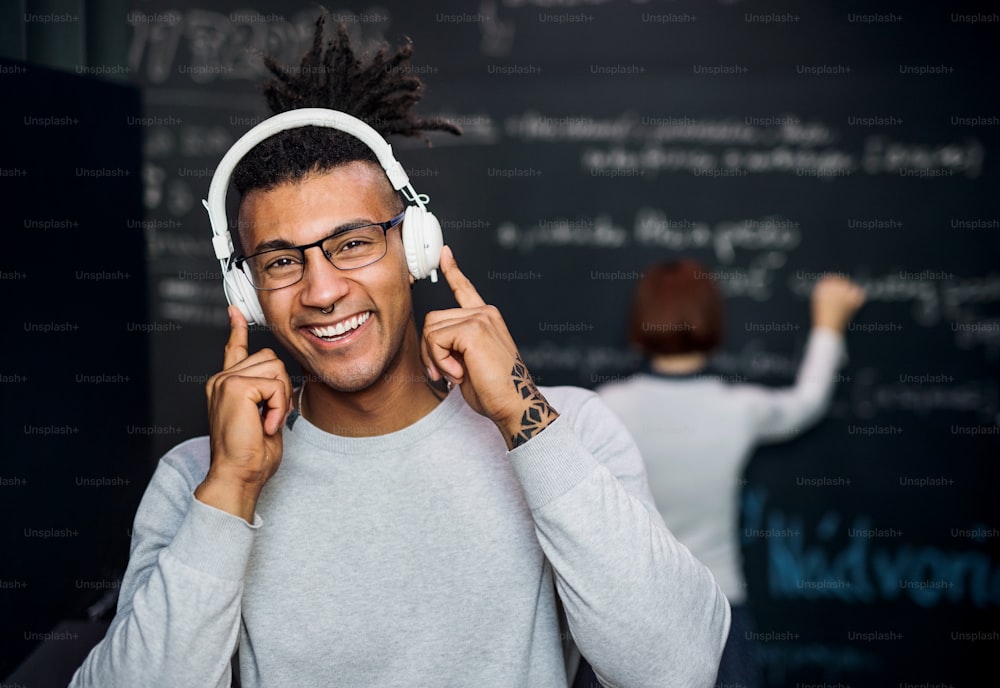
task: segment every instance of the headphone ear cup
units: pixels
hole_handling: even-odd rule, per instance
[[[238,308],[247,321],[248,325],[259,324],[264,326],[265,320],[256,291],[253,287],[245,273],[236,269],[230,269],[224,275],[224,288],[228,302]]]
[[[408,268],[411,275],[416,279],[426,278],[439,267],[440,254],[443,247],[443,237],[440,224],[436,217],[424,207],[412,205],[406,209],[402,229],[402,240]]]

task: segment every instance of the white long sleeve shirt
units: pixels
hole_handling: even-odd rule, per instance
[[[746,596],[740,561],[737,512],[740,475],[755,446],[792,437],[816,422],[828,408],[838,367],[844,355],[843,337],[829,329],[813,328],[793,387],[776,389],[746,384],[726,384],[710,376],[673,377],[639,373],[630,379],[601,386],[596,390],[631,432],[644,459],[653,498],[669,529],[697,558],[708,566],[731,603],[742,604]]]

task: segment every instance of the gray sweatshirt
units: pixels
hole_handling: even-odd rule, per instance
[[[549,388],[542,391],[561,416],[532,440],[509,452],[494,424],[471,409],[456,389],[432,412],[406,429],[378,437],[346,438],[327,434],[294,413],[285,425],[283,463],[261,493],[254,524],[201,503],[192,494],[209,468],[209,440],[203,436],[180,444],[161,459],[136,515],[129,563],[121,588],[118,611],[105,637],[75,674],[71,687],[130,688],[228,688],[235,650],[244,688],[347,686],[563,687],[575,670],[578,647],[607,686],[712,686],[729,627],[729,605],[709,572],[668,532],[650,497],[642,460],[628,432],[594,393],[575,388]]]

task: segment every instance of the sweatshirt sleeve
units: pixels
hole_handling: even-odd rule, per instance
[[[825,328],[812,328],[803,359],[799,367],[794,386],[782,389],[771,389],[747,386],[741,388],[741,393],[752,398],[749,405],[757,417],[757,438],[760,443],[778,442],[800,433],[817,421],[828,408],[832,397],[838,367],[845,357],[844,336]]]
[[[562,415],[531,440],[508,454],[533,514],[538,540],[555,574],[556,585],[574,641],[604,686],[628,688],[681,686],[688,688],[713,685],[730,624],[729,605],[710,572],[668,531],[654,505],[640,454],[627,430],[596,395],[589,392],[577,411],[556,407]]]
[[[175,467],[161,460],[143,497],[134,522],[130,558],[121,586],[117,612],[104,639],[92,650],[71,681],[70,688],[148,688],[186,686],[212,688],[229,688],[231,680],[230,660],[236,648],[240,621],[243,578],[259,517],[254,525],[195,500],[192,486]]]

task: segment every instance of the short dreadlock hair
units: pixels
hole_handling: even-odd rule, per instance
[[[264,56],[265,65],[274,77],[264,85],[264,95],[273,114],[301,108],[318,107],[339,110],[363,120],[382,135],[424,136],[426,131],[444,131],[460,135],[461,128],[443,118],[423,119],[415,116],[413,109],[423,94],[424,85],[419,78],[408,73],[413,44],[408,42],[389,55],[382,47],[365,63],[355,55],[345,23],[340,23],[335,36],[324,45],[325,12],[316,21],[312,47],[304,56],[298,68],[283,68],[270,56]],[[362,160],[378,163],[377,157],[366,144],[346,133],[326,127],[306,126],[280,132],[257,145],[239,162],[232,174],[232,180],[241,196],[254,189],[267,190],[314,173],[327,171],[346,163]]]

